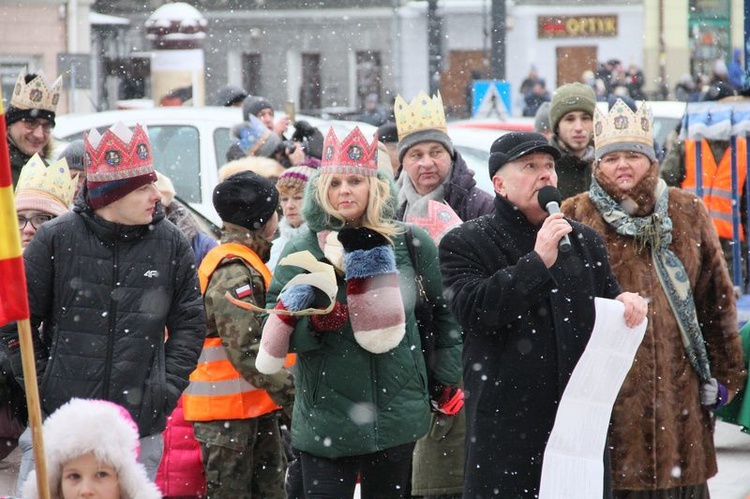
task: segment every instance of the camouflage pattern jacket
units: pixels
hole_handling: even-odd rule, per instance
[[[266,291],[262,276],[259,272],[239,257],[230,257],[223,260],[212,275],[204,295],[204,304],[206,315],[207,337],[220,337],[227,351],[228,358],[239,374],[255,387],[266,390],[276,404],[280,405],[290,416],[294,399],[294,385],[291,372],[283,370],[273,375],[260,374],[255,367],[255,362],[258,352],[262,330],[260,315],[239,308],[228,301],[224,295],[228,291],[236,298],[262,307],[266,301]],[[270,243],[244,229],[225,224],[220,243],[239,243],[247,246],[258,254],[265,262],[269,258]],[[237,290],[248,284],[251,290],[249,294],[239,298]]]

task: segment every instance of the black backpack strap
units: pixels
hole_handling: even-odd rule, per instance
[[[417,285],[417,291],[420,298],[427,301],[427,295],[423,283],[423,278],[420,269],[418,253],[414,244],[414,237],[413,226],[410,224],[406,224],[405,240],[412,265],[415,271],[415,275],[414,279]]]

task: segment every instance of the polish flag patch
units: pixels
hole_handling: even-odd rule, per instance
[[[246,284],[242,286],[235,289],[235,293],[237,297],[241,299],[251,295],[252,291],[250,284]]]

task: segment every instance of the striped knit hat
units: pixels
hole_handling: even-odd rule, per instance
[[[283,193],[291,191],[304,190],[307,183],[316,171],[316,169],[306,166],[297,166],[286,169],[277,179],[276,186],[280,193]]]

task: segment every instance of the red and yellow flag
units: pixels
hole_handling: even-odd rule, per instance
[[[7,138],[7,131],[1,91],[0,92],[0,277],[0,322],[0,326],[12,321],[16,321],[29,318],[29,312],[26,283],[22,254],[22,250],[15,209],[11,170]]]

